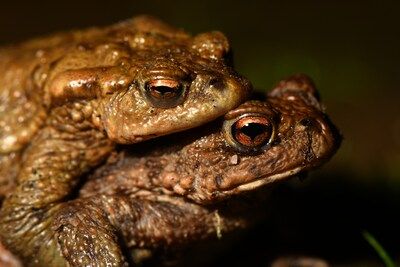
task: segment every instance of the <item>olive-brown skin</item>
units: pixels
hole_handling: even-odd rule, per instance
[[[2,195],[16,184],[14,189],[4,201],[0,214],[0,237],[4,243],[24,259],[38,253],[44,257],[43,253],[59,253],[52,250],[47,250],[43,244],[54,241],[44,230],[46,226],[40,223],[58,210],[80,181],[81,177],[108,157],[117,144],[130,144],[199,126],[224,114],[244,101],[251,88],[250,83],[235,72],[230,65],[230,48],[227,40],[222,33],[216,32],[203,33],[193,37],[154,18],[143,16],[103,28],[95,28],[55,35],[0,49],[0,182]],[[27,232],[38,235],[28,241],[21,237]],[[178,97],[169,98],[170,91],[178,92]],[[39,260],[41,267],[48,264]],[[27,242],[32,249],[26,250]],[[22,230],[17,225],[24,225]]]
[[[4,177],[15,175],[19,167],[20,152],[25,149],[35,136],[44,135],[49,139],[51,134],[42,133],[52,128],[67,138],[79,139],[91,138],[90,130],[99,139],[108,141],[103,144],[105,155],[109,153],[115,143],[134,143],[201,125],[224,114],[244,101],[251,87],[248,81],[237,74],[230,65],[230,49],[228,41],[222,33],[218,32],[203,33],[193,37],[154,18],[146,16],[142,16],[103,28],[94,28],[55,35],[0,49],[0,186],[0,194],[4,194],[8,188],[6,182],[13,180]],[[179,102],[165,109],[156,101],[150,101],[145,89],[147,83],[155,80],[165,84],[165,79],[178,82],[186,87]],[[98,153],[99,158],[106,157]]]
[[[21,246],[25,246],[26,254],[22,255],[32,265],[63,265],[65,259],[73,266],[102,266],[108,264],[115,266],[127,265],[130,260],[140,261],[153,250],[184,246],[192,242],[220,235],[238,228],[246,227],[257,218],[256,212],[248,212],[255,203],[261,203],[265,195],[255,195],[253,204],[248,197],[241,199],[239,195],[258,189],[262,186],[284,180],[300,172],[311,170],[325,162],[334,154],[340,143],[340,137],[336,129],[325,115],[316,96],[317,92],[308,78],[304,76],[292,76],[270,92],[266,102],[249,101],[225,115],[224,128],[221,121],[191,131],[136,145],[110,157],[108,163],[96,170],[81,189],[79,198],[64,203],[50,216],[40,217],[43,213],[31,215],[22,228],[29,227],[28,236],[21,236]],[[273,139],[266,144],[247,152],[229,141],[230,128],[225,126],[247,114],[265,118],[273,125],[274,132]],[[41,234],[40,245],[30,242],[32,237]],[[123,254],[120,247],[129,248],[132,252],[131,257]],[[9,227],[7,231],[20,231]],[[44,227],[36,227],[40,222]]]

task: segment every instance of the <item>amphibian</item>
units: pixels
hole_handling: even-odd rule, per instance
[[[31,264],[66,265],[65,260],[73,266],[95,266],[100,265],[119,266],[128,264],[130,257],[123,254],[121,247],[133,250],[133,261],[139,261],[143,251],[151,252],[160,248],[176,247],[247,226],[254,217],[254,213],[245,208],[239,208],[230,201],[238,201],[238,197],[246,192],[255,191],[263,186],[285,180],[301,172],[310,170],[324,163],[334,154],[340,143],[338,132],[323,112],[317,93],[310,80],[304,76],[294,76],[283,81],[271,91],[265,102],[250,101],[229,112],[224,119],[195,130],[125,148],[117,155],[109,159],[108,163],[98,169],[83,186],[77,199],[61,204],[53,216],[36,219],[35,224],[44,226],[38,238],[38,232],[30,231],[27,236],[21,236],[21,243],[28,244],[25,259],[31,257]],[[41,238],[40,246],[33,241]]]
[[[25,259],[36,253],[42,256],[47,253],[56,253],[46,247],[55,244],[45,231],[46,227],[42,222],[56,213],[77,185],[83,175],[103,161],[114,149],[116,144],[130,144],[199,126],[224,114],[244,101],[251,88],[250,83],[235,72],[231,65],[229,44],[225,36],[219,32],[202,33],[193,37],[156,19],[148,17],[139,17],[111,26],[59,34],[0,49],[0,175],[0,184],[6,181],[16,181],[15,190],[4,200],[0,215],[0,235],[3,243]],[[28,233],[36,237],[28,240],[23,238]]]
[[[131,143],[195,127],[222,115],[242,102],[250,90],[249,82],[237,74],[230,65],[230,49],[228,41],[222,33],[216,32],[203,33],[193,37],[154,18],[143,16],[104,28],[96,28],[59,34],[0,49],[0,185],[7,175],[15,175],[20,154],[35,137],[38,144],[41,135],[47,139],[97,139],[99,154],[105,153],[113,143]],[[46,133],[49,127],[53,128],[54,133]],[[50,147],[58,147],[58,144],[46,144]],[[104,139],[108,140],[103,144],[98,144]]]

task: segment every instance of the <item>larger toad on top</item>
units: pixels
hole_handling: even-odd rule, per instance
[[[30,175],[33,169],[40,175],[48,175],[40,172],[67,173],[74,176],[98,163],[112,148],[114,143],[132,143],[198,126],[223,114],[241,103],[249,91],[251,85],[236,73],[229,64],[230,45],[222,33],[216,32],[205,33],[192,37],[153,18],[140,17],[105,28],[95,28],[56,35],[0,49],[0,192],[4,193],[6,177],[15,176],[18,171],[19,153],[35,138],[27,152],[23,176]],[[54,167],[55,162],[69,162],[65,165]],[[73,174],[67,169],[79,169],[77,174]],[[42,158],[42,165],[35,159]],[[50,160],[48,153],[54,153]]]

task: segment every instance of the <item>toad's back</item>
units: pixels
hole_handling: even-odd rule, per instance
[[[34,40],[0,49],[0,154],[8,153],[19,150],[24,147],[44,121],[48,109],[51,104],[48,88],[48,83],[58,74],[66,70],[81,69],[116,65],[119,59],[125,57],[134,58],[134,54],[140,50],[156,50],[161,48],[172,47],[177,48],[186,44],[189,38],[186,33],[155,20],[143,16],[104,28],[90,28],[85,30],[62,33]]]
[[[19,168],[20,151],[25,147],[44,123],[51,103],[47,90],[48,81],[63,71],[67,70],[114,65],[119,58],[126,56],[132,57],[135,51],[142,49],[156,49],[160,46],[169,46],[183,44],[189,37],[184,32],[169,26],[149,17],[139,17],[105,28],[92,28],[80,31],[73,31],[36,39],[16,45],[0,48],[0,197],[14,185],[13,180]],[[140,38],[140,35],[153,34],[154,38]],[[163,43],[156,40],[163,39]],[[148,40],[146,44],[141,41]]]

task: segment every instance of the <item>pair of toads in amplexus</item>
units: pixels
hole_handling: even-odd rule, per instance
[[[262,99],[253,99],[251,82],[233,69],[231,47],[226,37],[219,31],[202,33],[194,36],[149,16],[141,16],[110,26],[61,33],[1,48],[0,53],[0,188],[1,201],[0,220],[0,241],[27,266],[128,266],[140,263],[164,251],[182,249],[191,244],[215,238],[223,239],[224,235],[232,231],[249,227],[261,218],[258,207],[265,205],[269,186],[315,168],[332,158],[340,144],[340,134],[325,113],[315,86],[309,77],[299,74],[283,79]]]

